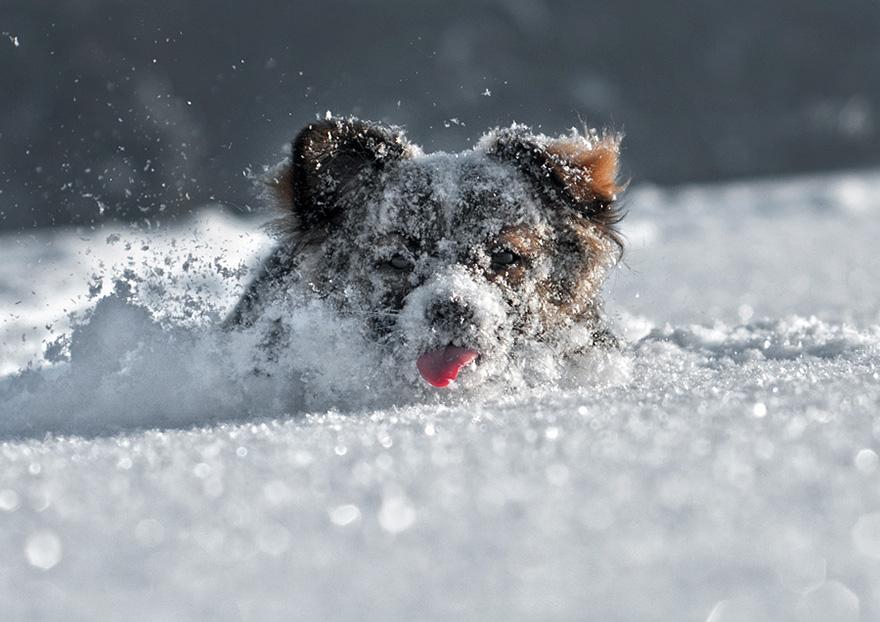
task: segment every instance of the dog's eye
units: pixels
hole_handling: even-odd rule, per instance
[[[388,265],[394,269],[400,271],[410,271],[413,267],[413,263],[407,258],[400,254],[394,254],[388,262]]]
[[[507,249],[501,249],[491,253],[491,262],[493,267],[502,268],[512,265],[518,262],[520,258],[518,255]]]

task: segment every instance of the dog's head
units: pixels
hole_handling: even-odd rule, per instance
[[[446,386],[467,365],[460,380],[468,385],[502,373],[521,344],[540,342],[565,351],[564,345],[554,342],[573,324],[595,326],[598,319],[600,287],[605,271],[618,257],[622,242],[615,228],[621,217],[615,203],[619,189],[616,181],[619,139],[615,136],[575,132],[552,140],[516,125],[487,133],[474,149],[456,154],[424,154],[396,128],[350,119],[329,119],[308,125],[295,139],[290,158],[275,172],[271,186],[286,215],[279,223],[282,234],[295,249],[299,274],[317,294],[333,303],[343,313],[363,318],[365,329],[414,376],[416,367],[433,386]]]

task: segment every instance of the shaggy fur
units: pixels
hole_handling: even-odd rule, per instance
[[[592,345],[609,346],[615,341],[602,322],[600,290],[605,274],[622,253],[622,241],[616,227],[622,216],[617,204],[619,139],[616,135],[575,132],[555,139],[535,134],[521,124],[488,132],[473,149],[456,154],[423,154],[398,128],[352,119],[327,119],[307,125],[293,141],[291,155],[275,169],[269,183],[272,196],[284,213],[275,226],[281,240],[229,318],[234,325],[254,325],[267,305],[294,291],[307,291],[332,303],[342,314],[363,317],[365,333],[405,366],[411,366],[421,353],[453,345],[480,352],[479,360],[461,373],[465,385],[501,375],[525,342],[549,344],[563,358]],[[587,340],[570,340],[573,327],[592,336]]]

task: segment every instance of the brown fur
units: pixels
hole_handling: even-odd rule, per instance
[[[597,199],[608,202],[614,201],[622,188],[617,182],[618,170],[619,140],[616,136],[607,135],[602,137],[601,141],[591,148],[587,148],[582,139],[557,139],[547,144],[547,150],[556,160],[556,173],[564,182],[577,201],[586,203]]]

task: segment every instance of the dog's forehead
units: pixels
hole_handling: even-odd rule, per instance
[[[372,214],[376,231],[390,231],[404,228],[410,231],[421,230],[432,236],[454,233],[479,232],[495,233],[507,225],[536,225],[543,222],[543,216],[521,173],[513,167],[491,159],[479,151],[469,151],[456,154],[438,153],[418,156],[402,162],[388,174]]]

